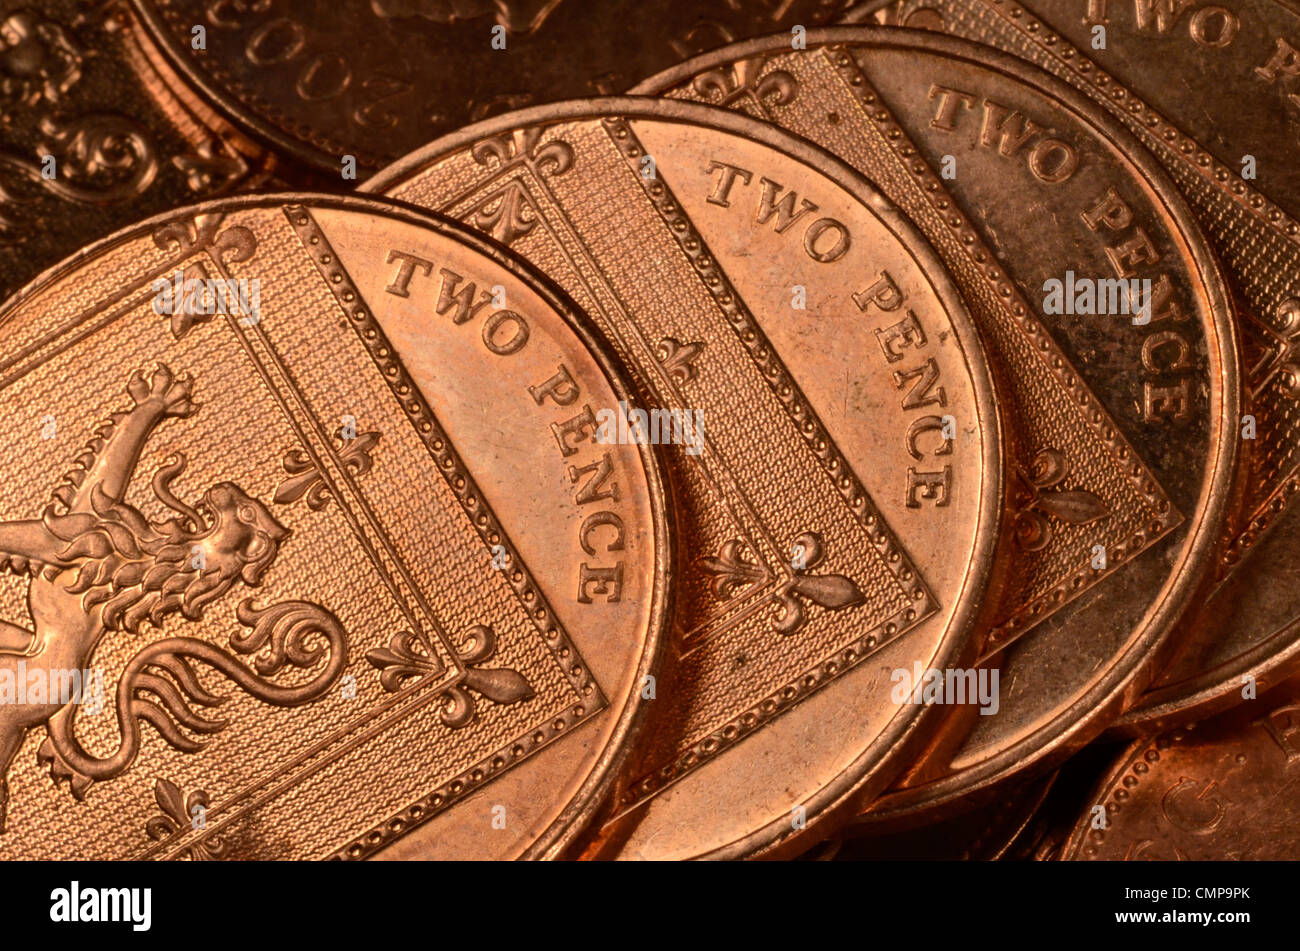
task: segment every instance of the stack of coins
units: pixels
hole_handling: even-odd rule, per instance
[[[1124,0],[794,0],[766,3],[372,0],[52,0],[0,4],[0,396],[9,424],[0,466],[0,858],[171,859],[897,859],[1296,858],[1300,810],[1289,806],[1300,745],[1300,554],[1300,166],[1300,12],[1287,0],[1157,4]]]

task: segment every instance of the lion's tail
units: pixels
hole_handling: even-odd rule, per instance
[[[216,707],[228,698],[209,692],[200,682],[193,665],[195,661],[214,669],[260,701],[281,706],[296,706],[318,699],[333,685],[347,664],[346,635],[340,623],[330,612],[308,601],[289,601],[257,609],[249,598],[240,604],[235,614],[248,631],[231,637],[231,646],[238,654],[253,658],[251,668],[234,654],[197,639],[185,637],[162,639],[141,649],[127,665],[116,690],[116,712],[121,742],[116,752],[101,758],[87,753],[74,734],[75,704],[63,708],[47,722],[48,735],[37,754],[42,762],[48,762],[55,782],[68,779],[75,798],[82,799],[92,783],[120,775],[133,763],[139,749],[141,720],[150,723],[172,747],[189,753],[202,749],[205,743],[186,734],[181,727],[200,734],[215,734],[227,727],[227,720],[200,716],[191,706]],[[305,681],[281,683],[274,678],[287,667],[318,671]]]

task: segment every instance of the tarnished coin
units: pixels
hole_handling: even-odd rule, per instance
[[[574,310],[530,270],[462,227],[365,199],[285,195],[228,199],[179,210],[102,240],[24,289],[0,311],[0,399],[12,424],[0,458],[6,488],[0,507],[0,858],[352,858],[403,853],[403,833],[425,832],[422,854],[459,857],[551,857],[568,845],[597,807],[644,716],[641,688],[652,677],[668,616],[669,524],[657,460],[647,445],[599,443],[580,426],[592,408],[624,404],[631,395]]]
[[[1265,697],[1247,702],[1221,717],[1134,742],[1098,785],[1071,830],[1061,858],[1072,860],[1293,860],[1300,856],[1300,684],[1293,678]]]
[[[637,88],[682,99],[718,102],[762,116],[828,149],[871,177],[924,231],[960,284],[990,345],[1011,442],[1015,541],[1006,593],[994,616],[987,656],[1002,669],[996,715],[982,716],[941,777],[917,772],[871,810],[877,822],[900,822],[937,808],[965,808],[1025,768],[1046,769],[1096,735],[1144,685],[1207,567],[1227,511],[1237,445],[1238,371],[1227,293],[1208,249],[1170,181],[1136,142],[1086,98],[1014,58],[960,40],[918,31],[837,27],[808,33],[806,50],[793,50],[782,37],[754,41],[696,58]]]
[[[295,0],[130,0],[175,69],[229,119],[281,153],[338,177],[345,155],[363,170],[373,170],[460,126],[511,109],[571,97],[621,92],[638,80],[685,57],[747,37],[834,22],[849,0],[739,0],[703,5],[667,0],[603,0],[599,4],[574,0]]]
[[[113,3],[92,5],[71,0],[51,0],[38,4],[8,1],[0,3],[0,300],[67,255],[132,222],[183,204],[266,182],[274,161],[211,114],[173,95],[124,9]]]
[[[1026,0],[907,0],[864,4],[853,13],[858,18],[944,29],[997,47],[1043,66],[1093,98],[1128,126],[1166,168],[1197,215],[1237,292],[1246,402],[1240,432],[1248,458],[1244,497],[1217,558],[1218,588],[1180,634],[1181,649],[1117,726],[1128,733],[1153,730],[1232,705],[1247,677],[1261,690],[1300,668],[1300,602],[1274,582],[1300,569],[1300,510],[1294,505],[1300,486],[1300,294],[1300,76],[1300,9],[1285,0],[1236,0],[1232,3]]]
[[[878,792],[928,740],[937,721],[919,698],[924,673],[961,667],[973,659],[973,636],[989,582],[1003,501],[998,417],[983,353],[963,304],[928,244],[875,190],[841,163],[774,128],[722,110],[651,99],[611,98],[534,108],[480,123],[433,144],[385,171],[365,187],[468,221],[544,268],[592,315],[637,375],[650,407],[700,421],[693,437],[665,436],[680,515],[681,550],[670,679],[657,684],[653,725],[591,855],[654,858],[785,854],[815,828],[829,829],[858,792]]]

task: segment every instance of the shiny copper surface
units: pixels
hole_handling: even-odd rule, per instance
[[[967,312],[929,246],[883,197],[849,169],[768,125],[703,106],[648,99],[607,99],[527,110],[468,128],[405,159],[365,186],[402,201],[452,213],[545,267],[595,318],[656,406],[703,411],[708,442],[697,455],[669,447],[682,535],[672,681],[660,689],[652,740],[643,746],[592,854],[644,858],[781,854],[842,818],[855,796],[879,792],[931,738],[937,717],[920,715],[926,706],[891,700],[894,670],[962,668],[975,658],[978,616],[990,578],[1003,503],[999,426],[988,369]]]
[[[1293,679],[1268,695],[1244,703],[1220,717],[1134,742],[1100,781],[1072,827],[1060,858],[1071,860],[1182,861],[1213,860],[1294,860],[1300,853],[1300,815],[1297,811],[1297,733],[1300,728],[1300,685]]]
[[[0,515],[0,859],[798,858],[804,861],[1295,858],[1299,853],[1289,801],[1300,665],[1300,507],[1300,8],[1295,0],[348,0],[0,0]],[[1148,319],[1133,319],[1116,287],[1149,278]],[[1058,280],[1071,306],[1048,306]]]
[[[599,805],[647,711],[639,693],[656,668],[668,614],[669,524],[658,461],[650,446],[608,444],[562,428],[583,405],[613,405],[631,394],[575,310],[529,270],[461,228],[358,198],[288,195],[229,199],[176,211],[101,241],[23,290],[0,311],[0,399],[30,424],[6,441],[0,463],[8,489],[0,505],[0,700],[17,675],[41,681],[70,670],[93,672],[103,700],[9,697],[0,710],[0,856],[7,858],[352,858],[403,855],[403,832],[430,834],[437,857],[546,857],[565,849]],[[447,317],[434,310],[439,288],[500,295],[496,304]],[[197,296],[209,281],[232,282],[251,292],[215,314]],[[573,467],[602,468],[606,495],[585,497]],[[184,281],[185,305],[176,307],[169,287]]]
[[[1046,770],[1098,734],[1145,685],[1209,567],[1227,513],[1237,448],[1238,374],[1227,287],[1174,185],[1122,128],[1072,90],[1020,61],[973,44],[921,31],[840,28],[809,32],[807,50],[792,50],[784,39],[757,40],[694,59],[637,87],[681,99],[724,103],[788,127],[869,173],[920,224],[958,278],[989,344],[1012,441],[1014,533],[1009,582],[993,619],[986,659],[1002,668],[1002,704],[996,715],[981,717],[944,772],[915,768],[898,788],[870,807],[871,822],[899,824],[925,821],[987,798],[1024,769]],[[1148,322],[1122,315],[1049,313],[1045,282],[1069,275],[1094,280],[1145,277],[1159,290]]]

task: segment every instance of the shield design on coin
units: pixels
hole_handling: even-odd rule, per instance
[[[85,670],[95,647],[103,636],[136,636],[147,621],[160,629],[165,619],[178,613],[190,621],[202,620],[205,609],[237,585],[258,586],[290,533],[262,504],[231,482],[215,483],[192,508],[171,494],[170,483],[185,470],[185,456],[176,456],[153,475],[152,491],[173,517],[153,522],[125,500],[145,445],[164,420],[190,418],[197,410],[191,380],[160,364],[150,378],[137,371],[126,386],[132,405],[102,423],[39,519],[0,522],[0,567],[30,577],[26,596],[31,629],[1,621],[0,679],[8,671],[16,682],[43,684],[42,697],[4,705],[0,717],[0,828],[3,832],[8,793],[4,774],[29,729],[44,726],[48,733],[39,754],[55,779],[70,779],[73,793],[82,799],[92,782],[113,779],[132,765],[139,749],[141,722],[151,723],[176,750],[197,751],[203,745],[179,730],[218,733],[226,722],[199,716],[190,705],[215,706],[224,699],[208,692],[195,678],[194,663],[211,667],[260,700],[293,706],[315,700],[336,681],[346,659],[345,635],[337,620],[319,605],[294,600],[260,610],[246,599],[235,612],[253,633],[230,638],[236,652],[246,655],[268,648],[251,670],[231,653],[193,637],[170,637],[147,645],[129,661],[114,692],[120,744],[105,757],[86,753],[72,729],[84,685],[79,678],[76,698],[52,689]],[[286,667],[312,670],[312,679],[287,687],[273,678]],[[313,633],[326,640],[328,651],[311,642]]]

